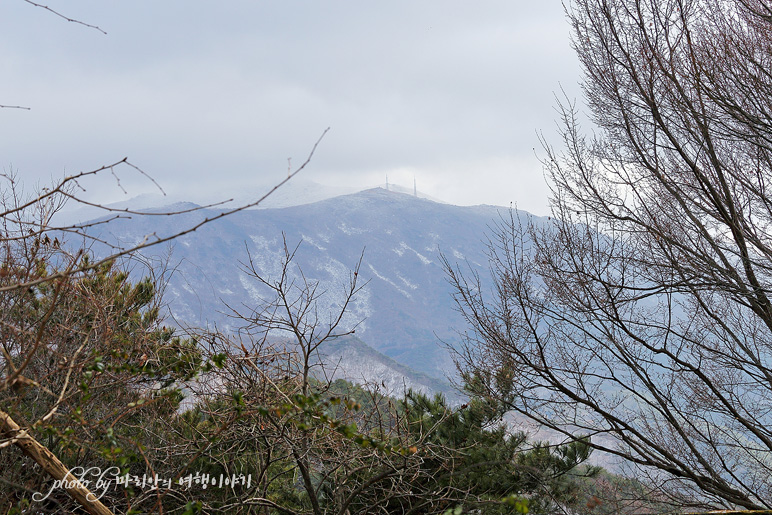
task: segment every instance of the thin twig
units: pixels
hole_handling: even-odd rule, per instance
[[[30,0],[23,0],[27,3],[36,7],[46,10],[59,17],[69,22],[70,22],[82,25],[86,27],[94,29],[106,35],[108,33],[97,26],[86,23],[79,20],[70,18],[55,10],[47,6],[40,4],[34,2]]]
[[[310,162],[320,142],[329,130],[327,127],[314,145],[306,160],[289,176],[281,181],[257,200],[223,212],[205,219],[174,234],[153,240],[146,237],[141,243],[117,252],[103,259],[82,265],[69,271],[56,273],[23,283],[0,287],[0,292],[12,291],[27,288],[71,275],[77,274],[101,266],[105,263],[136,252],[143,249],[176,239],[192,232],[209,223],[256,206],[263,202],[267,197],[302,171]],[[35,203],[35,201],[29,201],[24,207]],[[38,201],[49,194],[38,196]],[[104,166],[100,170],[108,169],[110,166]],[[12,210],[18,211],[19,207]],[[5,214],[0,213],[0,218]],[[87,174],[96,173],[95,171]],[[88,175],[84,173],[79,175]]]

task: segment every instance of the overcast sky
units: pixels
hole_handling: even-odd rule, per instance
[[[5,173],[12,169],[27,183],[97,167],[127,157],[155,178],[167,192],[200,201],[215,194],[233,195],[259,191],[287,174],[287,157],[300,164],[326,126],[331,128],[303,177],[327,185],[370,187],[389,181],[411,187],[415,175],[420,191],[455,204],[515,204],[538,215],[547,213],[547,191],[537,156],[543,155],[536,133],[543,131],[549,138],[555,134],[555,95],[562,87],[572,98],[579,95],[580,68],[570,46],[568,25],[559,2],[416,0],[377,2],[327,0],[307,1],[48,0],[49,7],[102,29],[108,34],[66,21],[21,0],[0,2],[0,104],[29,106],[32,110],[0,109],[0,164]],[[152,185],[126,170],[120,176],[129,194],[91,184],[89,193],[109,202],[153,190]]]

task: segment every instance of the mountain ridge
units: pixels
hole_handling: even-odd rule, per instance
[[[175,271],[165,290],[174,317],[183,324],[198,325],[215,324],[223,330],[235,330],[237,323],[226,315],[224,304],[245,309],[260,302],[264,294],[239,264],[250,258],[256,271],[269,278],[280,274],[284,238],[291,248],[302,241],[295,257],[298,268],[290,271],[297,280],[302,276],[319,282],[326,295],[319,301],[320,312],[335,311],[343,287],[361,257],[359,279],[367,284],[351,304],[343,324],[357,329],[357,334],[367,345],[404,365],[437,379],[456,373],[446,345],[457,346],[465,326],[454,305],[440,257],[440,251],[452,261],[458,261],[480,275],[484,287],[489,287],[485,238],[491,227],[510,209],[497,206],[455,206],[379,188],[371,189],[296,206],[241,211],[175,240],[173,255]],[[161,237],[221,212],[217,209],[203,209],[174,217],[134,217],[113,222],[98,237],[125,242],[138,241],[151,233]],[[159,260],[163,249],[155,249],[145,257]],[[516,216],[530,216],[523,212],[516,212]]]

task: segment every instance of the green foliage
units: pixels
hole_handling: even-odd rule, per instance
[[[44,283],[25,291],[0,293],[0,300],[5,308],[2,323],[5,352],[14,357],[14,367],[23,367],[23,374],[35,383],[24,389],[6,389],[0,396],[0,408],[14,419],[34,426],[34,435],[69,468],[78,466],[108,468],[114,464],[125,471],[144,472],[148,451],[163,445],[155,431],[162,420],[175,414],[183,397],[178,384],[196,376],[204,366],[202,355],[195,340],[176,337],[172,329],[161,325],[156,288],[148,278],[134,283],[111,262],[82,273]],[[0,456],[0,472],[5,480],[26,485],[20,499],[27,499],[30,491],[47,491],[50,478],[40,474],[24,459],[20,460],[14,447]],[[39,259],[37,273],[41,277],[54,274],[56,270]],[[52,493],[50,502],[72,503],[61,490]]]
[[[576,470],[589,458],[591,449],[584,441],[558,446],[550,446],[544,443],[530,443],[523,433],[510,434],[501,420],[502,410],[498,403],[479,397],[474,397],[459,409],[451,409],[440,394],[432,398],[410,391],[403,403],[407,418],[408,430],[415,440],[427,473],[423,475],[424,484],[419,486],[424,491],[465,492],[463,504],[456,507],[481,513],[509,513],[512,509],[537,513],[549,513],[557,504],[570,502],[579,486],[575,479]],[[584,474],[594,474],[595,470],[585,469]]]
[[[182,513],[182,515],[197,515],[201,513],[203,505],[201,501],[191,501],[186,504]]]
[[[525,514],[529,513],[529,500],[517,495],[512,494],[502,499],[502,503],[506,506],[510,507],[515,513]]]

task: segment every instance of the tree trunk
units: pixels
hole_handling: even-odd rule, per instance
[[[0,411],[0,434],[7,438],[17,438],[14,443],[28,456],[41,466],[47,473],[55,479],[63,482],[63,487],[71,497],[81,504],[86,511],[93,515],[113,515],[113,513],[98,500],[95,495],[82,485],[77,479],[53,453],[28,434],[17,436],[21,429],[6,412]]]

